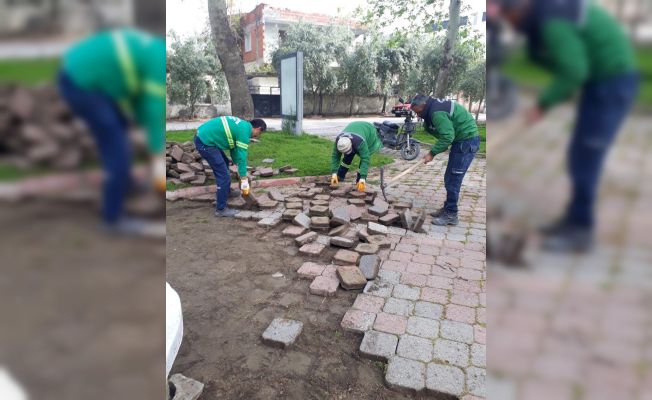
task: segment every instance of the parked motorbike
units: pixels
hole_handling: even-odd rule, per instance
[[[413,122],[413,113],[411,112],[406,115],[403,126],[390,121],[385,121],[382,123],[374,123],[379,137],[385,147],[396,150],[400,150],[402,158],[406,160],[413,160],[418,157],[420,150],[420,142],[412,137],[416,128],[416,123]]]

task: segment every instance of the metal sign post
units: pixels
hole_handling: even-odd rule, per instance
[[[281,104],[282,126],[283,130],[290,131],[297,135],[301,135],[302,131],[303,109],[303,90],[304,86],[303,79],[303,52],[297,52],[285,55],[281,59],[281,70],[279,76],[280,82]]]

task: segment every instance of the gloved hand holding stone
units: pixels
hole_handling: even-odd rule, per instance
[[[250,191],[250,187],[248,177],[247,179],[246,177],[241,179],[240,189],[243,196],[248,196]]]
[[[366,187],[366,183],[365,179],[360,179],[357,184],[357,190],[361,192],[365,192]]]
[[[337,174],[332,174],[331,181],[331,186],[334,187],[338,186],[339,182],[339,180]]]

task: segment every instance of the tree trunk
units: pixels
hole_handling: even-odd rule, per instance
[[[440,98],[444,98],[448,94],[449,88],[450,77],[453,59],[453,53],[456,47],[459,34],[460,11],[462,0],[451,0],[449,7],[449,20],[444,48],[443,62],[438,75],[435,91],[435,97]]]
[[[237,39],[235,34],[231,28],[227,11],[225,0],[207,0],[208,4],[209,21],[216,51],[228,84],[231,104],[232,114],[244,119],[252,119],[254,115],[253,101],[248,88],[241,52],[237,43]]]
[[[475,114],[475,120],[477,124],[479,116],[479,115],[482,105],[483,101],[482,97],[478,104],[478,107]]]
[[[351,97],[350,103],[349,116],[352,116],[352,111],[353,110],[354,98],[356,97],[352,96]]]
[[[321,90],[319,93],[319,115],[324,115],[322,114],[323,100],[323,93]]]
[[[386,110],[387,97],[387,92],[384,92],[383,97],[383,104],[381,113],[384,114],[385,114]]]
[[[315,90],[313,93],[313,104],[312,113],[313,117],[316,113],[317,109],[317,93]]]

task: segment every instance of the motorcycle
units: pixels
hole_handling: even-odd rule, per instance
[[[382,123],[374,123],[379,137],[384,146],[391,149],[399,150],[403,159],[410,161],[418,157],[420,150],[420,142],[412,137],[416,128],[416,123],[412,121],[414,113],[410,112],[406,115],[403,126],[390,121],[385,121]]]

